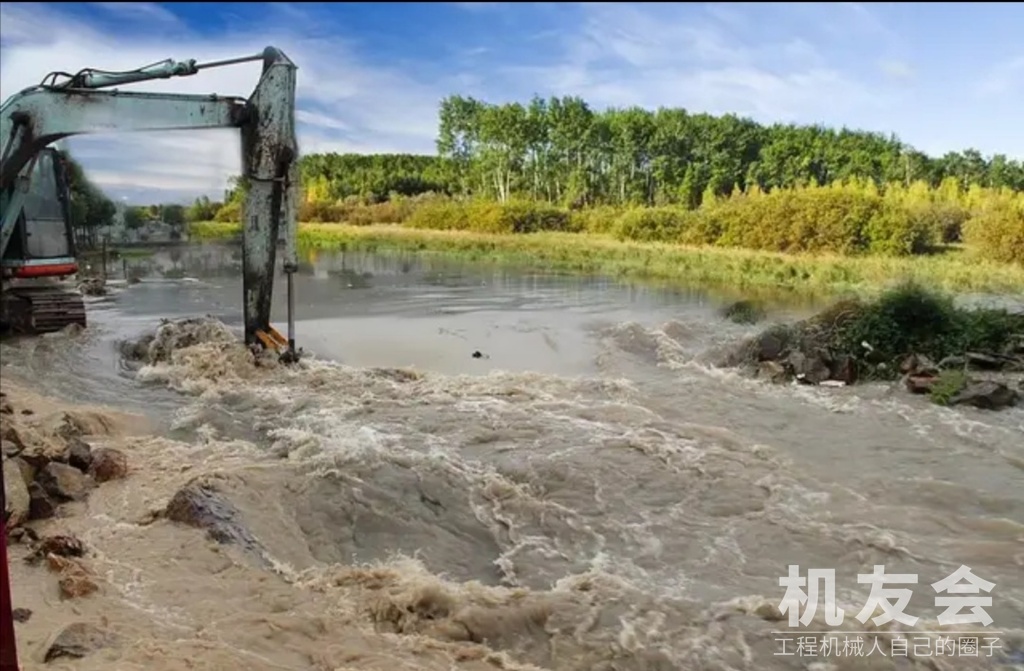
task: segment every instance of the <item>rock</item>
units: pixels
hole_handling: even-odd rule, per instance
[[[5,426],[0,426],[0,439],[4,442],[9,443],[19,450],[23,450],[25,445],[18,431],[12,426],[7,425]]]
[[[42,485],[47,494],[58,500],[81,500],[87,495],[89,488],[89,482],[83,473],[77,469],[69,465],[57,462],[50,462],[40,472],[37,477],[37,482]]]
[[[76,622],[65,627],[50,639],[45,646],[44,662],[48,663],[61,657],[82,658],[97,650],[115,645],[118,639],[112,632],[85,622]]]
[[[840,381],[848,385],[854,384],[858,378],[858,373],[856,363],[854,359],[847,355],[840,355],[832,362],[830,379]]]
[[[206,530],[209,537],[220,543],[239,545],[248,550],[261,550],[260,544],[239,520],[240,515],[234,505],[218,492],[208,485],[193,482],[188,484],[175,493],[163,512],[166,519]]]
[[[34,542],[39,540],[37,533],[29,526],[12,529],[8,532],[8,540],[16,543],[20,543],[24,541],[30,541]]]
[[[103,296],[107,294],[107,289],[105,285],[105,281],[101,278],[88,278],[79,283],[78,289],[83,295],[90,296]]]
[[[758,371],[758,376],[769,380],[770,382],[778,384],[785,383],[789,378],[788,374],[784,366],[776,361],[764,361],[759,364]]]
[[[126,455],[120,451],[112,448],[99,448],[92,452],[92,459],[88,471],[97,483],[101,483],[116,479],[121,479],[127,476],[128,470],[128,461]]]
[[[787,334],[773,330],[768,330],[758,336],[754,340],[754,346],[758,361],[778,360],[782,355],[788,345]]]
[[[68,464],[84,472],[88,471],[93,461],[92,449],[90,445],[79,438],[73,438],[69,443],[67,454],[67,460]]]
[[[52,518],[56,514],[57,504],[46,492],[44,488],[37,482],[33,482],[29,487],[30,503],[30,519],[35,520]]]
[[[1019,393],[1004,384],[992,381],[982,381],[978,382],[970,382],[966,387],[951,398],[950,405],[970,405],[978,408],[990,410],[997,410],[1013,406],[1019,399]]]
[[[32,610],[25,608],[12,608],[12,618],[15,622],[19,623],[23,623],[28,622],[32,615]]]
[[[977,369],[986,370],[1001,370],[1007,362],[1005,358],[989,354],[974,352],[966,352],[965,358],[968,365]]]
[[[938,367],[941,369],[952,369],[957,368],[961,369],[965,367],[967,363],[965,357],[959,356],[947,356],[939,362]]]
[[[51,439],[34,441],[23,449],[19,454],[36,472],[44,470],[50,462],[62,462],[66,461],[67,450],[66,445],[62,440],[55,441]]]
[[[927,374],[909,374],[904,377],[904,385],[909,392],[915,394],[925,394],[930,393],[939,380],[938,376]]]
[[[808,354],[798,351],[794,351],[787,357],[787,362],[792,369],[795,377],[802,382],[815,385],[831,377],[831,371],[828,365],[823,361],[822,357],[816,354]]]
[[[23,449],[10,441],[4,439],[0,439],[0,453],[4,457],[13,457],[18,455]]]
[[[58,588],[62,599],[74,599],[84,597],[98,591],[99,587],[93,580],[90,572],[79,560],[62,557],[50,553],[46,558],[50,570],[60,574],[60,578],[58,582]]]
[[[35,479],[36,471],[29,463],[20,457],[15,457],[10,459],[19,468],[21,475],[26,487],[29,487]]]
[[[924,355],[916,354],[912,354],[904,359],[900,366],[900,372],[904,374],[922,374],[935,375],[939,372],[938,368],[930,358]]]
[[[2,464],[5,499],[4,512],[7,528],[16,527],[30,519],[31,499],[22,471],[17,462],[21,460],[16,459],[4,459]]]
[[[738,324],[753,324],[765,318],[766,312],[763,307],[751,300],[740,300],[725,307],[721,312],[722,317]]]

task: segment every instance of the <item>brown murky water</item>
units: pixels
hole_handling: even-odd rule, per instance
[[[150,259],[171,268],[91,306],[91,331],[69,342],[59,336],[3,346],[4,374],[33,380],[44,393],[147,412],[178,442],[156,440],[146,448],[154,463],[215,479],[259,544],[249,557],[258,571],[301,591],[267,608],[290,622],[259,636],[251,622],[224,623],[221,638],[252,654],[251,669],[470,668],[483,660],[493,668],[530,668],[582,671],[776,669],[1021,668],[1024,651],[1024,409],[996,413],[938,408],[884,385],[842,389],[768,386],[707,365],[709,353],[751,332],[714,316],[721,298],[623,287],[605,281],[515,275],[405,257],[358,256],[317,258],[300,282],[299,342],[316,354],[294,369],[252,370],[239,351],[206,344],[179,353],[173,362],[130,371],[119,365],[115,341],[155,327],[158,317],[210,313],[235,327],[240,293],[229,249],[213,248]],[[170,627],[198,627],[218,609],[202,610],[156,580],[147,588],[128,556],[110,564],[109,576],[123,597]],[[826,621],[826,600],[798,627],[778,612],[789,567],[835,570],[835,603],[845,612],[842,624]],[[964,566],[990,585],[989,621],[946,624],[935,584]],[[917,622],[869,620],[867,575],[879,566],[888,574],[915,574],[911,598],[903,610]],[[323,624],[331,613],[382,638],[360,644]],[[413,641],[420,652],[373,659],[373,645],[409,651]],[[167,527],[168,547],[183,548],[183,531]],[[775,320],[799,315],[807,306],[776,308]],[[276,635],[303,654],[273,653]],[[95,523],[93,539],[113,538],[114,528]],[[353,652],[348,659],[327,654],[339,644]],[[322,631],[301,620],[315,609]],[[967,637],[978,636],[981,650],[971,657]],[[190,609],[192,621],[174,617],[173,608]],[[374,367],[415,369],[416,377]],[[453,644],[489,653],[454,653]],[[249,590],[241,575],[228,589]],[[442,664],[423,650],[445,651]],[[154,476],[154,492],[171,484]]]

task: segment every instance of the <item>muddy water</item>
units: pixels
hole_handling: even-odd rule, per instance
[[[91,330],[71,343],[56,337],[3,346],[4,373],[35,380],[45,391],[72,398],[144,409],[164,421],[169,431],[207,441],[249,440],[280,467],[224,485],[274,564],[353,603],[370,603],[366,578],[354,579],[340,567],[383,561],[392,593],[410,594],[396,616],[367,605],[378,627],[407,636],[481,642],[521,663],[548,669],[755,669],[839,668],[1014,668],[1024,662],[1024,410],[991,413],[937,408],[884,385],[842,390],[767,386],[709,366],[710,353],[751,331],[716,319],[719,296],[621,287],[606,281],[517,275],[407,257],[323,256],[307,263],[299,283],[299,342],[315,354],[296,369],[252,372],[217,348],[198,348],[170,364],[126,371],[117,358],[114,342],[153,328],[159,317],[208,313],[237,328],[240,292],[234,252],[211,248],[161,255],[137,264],[144,281],[90,305]],[[952,631],[981,631],[983,649],[978,657],[925,654],[923,633],[938,630],[934,584],[962,566],[993,584],[989,626],[958,624]],[[788,565],[836,570],[836,601],[846,612],[841,627],[824,622],[824,602],[807,626],[792,628],[776,614]],[[856,578],[875,567],[920,578],[905,612],[920,618],[914,625],[857,621],[870,587]],[[805,632],[914,629],[909,655],[893,653],[890,638],[869,638],[863,655],[788,655]],[[772,318],[796,317],[808,306],[778,306]],[[417,377],[373,367],[402,368],[423,372]]]

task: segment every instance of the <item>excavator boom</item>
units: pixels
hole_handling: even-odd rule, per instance
[[[168,61],[129,72],[82,71],[61,82],[53,82],[26,89],[8,99],[0,108],[0,262],[6,291],[27,295],[29,290],[7,285],[18,278],[67,275],[77,270],[71,239],[64,246],[68,254],[43,253],[27,241],[34,235],[54,235],[52,227],[44,228],[31,203],[39,200],[41,167],[45,175],[49,145],[66,137],[85,134],[142,131],[194,131],[218,128],[237,128],[241,134],[243,174],[247,187],[243,210],[243,306],[246,343],[279,349],[291,360],[295,359],[293,274],[297,270],[295,208],[298,150],[295,134],[295,92],[297,67],[280,50],[269,46],[259,55],[202,64]],[[195,74],[204,69],[262,59],[262,75],[250,98],[101,90],[112,86]],[[288,286],[288,341],[269,324],[278,238],[285,237],[284,269]],[[60,201],[60,190],[53,190],[51,200]],[[10,244],[20,237],[22,245]]]

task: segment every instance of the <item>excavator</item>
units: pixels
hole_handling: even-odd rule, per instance
[[[87,68],[75,74],[51,73],[39,85],[17,92],[0,106],[0,321],[5,328],[25,335],[57,331],[73,324],[87,326],[83,296],[64,283],[78,271],[67,166],[60,151],[49,145],[71,136],[94,133],[142,131],[191,131],[219,128],[238,128],[242,138],[242,172],[248,186],[243,208],[243,294],[244,340],[252,348],[276,351],[284,363],[296,362],[293,275],[298,269],[296,243],[296,202],[298,182],[298,150],[295,134],[295,94],[297,66],[279,49],[268,46],[261,54],[205,63],[167,60],[131,71],[115,72]],[[144,81],[193,75],[205,69],[261,60],[263,65],[260,80],[249,98],[123,91],[111,88]],[[5,491],[0,477],[0,671],[18,671],[9,575],[7,568]],[[283,266],[287,281],[287,340],[270,323],[277,243],[282,236],[286,245]]]
[[[5,329],[26,335],[58,331],[72,324],[86,326],[85,306],[81,293],[68,287],[65,280],[78,272],[67,167],[60,152],[50,145],[72,135],[140,131],[191,131],[232,127],[241,131],[242,173],[248,186],[243,208],[243,291],[244,337],[248,346],[276,351],[286,363],[297,360],[294,332],[294,274],[298,268],[296,246],[296,202],[298,182],[298,150],[295,135],[295,91],[297,66],[278,48],[268,47],[260,54],[204,63],[167,60],[131,71],[115,72],[86,68],[73,75],[60,72],[48,74],[39,85],[17,92],[0,106],[0,320]],[[262,76],[248,99],[227,96],[123,91],[112,87],[152,80],[194,75],[202,70],[262,60]],[[278,239],[285,239],[283,267],[287,280],[288,338],[283,337],[269,322]]]

